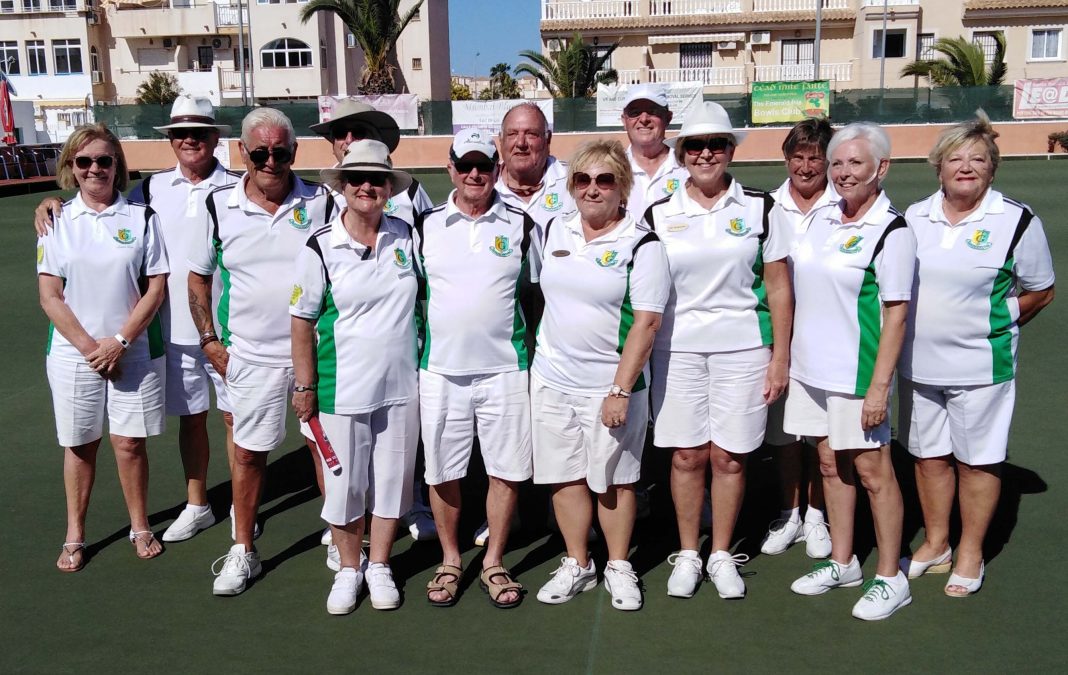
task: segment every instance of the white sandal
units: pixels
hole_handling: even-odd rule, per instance
[[[978,592],[982,586],[985,575],[985,560],[980,565],[979,577],[976,579],[964,577],[952,572],[944,590],[945,594],[950,597],[967,597]],[[950,588],[954,586],[964,588],[965,592],[954,591],[950,592]]]
[[[61,572],[68,573],[78,572],[84,567],[86,555],[84,542],[64,542],[61,549],[67,556],[70,567],[57,567]],[[79,563],[75,565],[74,555],[81,552],[81,559]]]

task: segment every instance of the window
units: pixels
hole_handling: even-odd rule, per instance
[[[26,44],[28,67],[28,74],[32,76],[35,75],[46,75],[47,71],[45,46],[43,40],[28,40]]]
[[[906,29],[890,29],[886,31],[886,58],[901,58],[905,56],[905,51]],[[874,30],[873,39],[872,58],[882,58],[882,52],[883,30]]]
[[[263,68],[289,68],[312,67],[312,51],[306,43],[292,38],[281,38],[268,43],[261,51],[261,63]]]
[[[257,0],[257,3],[261,5],[268,4],[287,4],[306,3],[310,0]]]
[[[1061,59],[1060,46],[1062,29],[1033,29],[1031,33],[1031,50],[1030,57],[1032,60],[1055,59]]]
[[[679,47],[679,67],[683,69],[694,68],[713,68],[713,51],[711,43],[682,43]]]
[[[48,0],[48,7],[50,11],[75,11],[77,8],[76,0]]]
[[[100,52],[96,51],[96,47],[89,47],[89,70],[100,70]]]
[[[412,58],[411,66],[412,70],[422,70],[422,58]]]
[[[814,39],[801,39],[799,40],[782,40],[782,50],[781,61],[782,65],[814,65]]]
[[[13,13],[15,10],[15,0],[0,0],[0,13]]]
[[[934,33],[923,33],[919,35],[917,43],[917,58],[920,60],[936,60],[937,54],[933,48],[936,39]]]
[[[328,52],[327,47],[325,41],[320,40],[320,53],[321,69],[328,69]]]
[[[22,4],[23,10],[29,12],[37,12],[41,11],[41,0],[21,0]]]
[[[600,45],[593,45],[590,49],[590,53],[593,58],[597,59],[602,57],[609,53],[610,46]],[[612,57],[610,54],[599,72],[611,69],[612,67]]]
[[[357,47],[357,42],[355,36],[350,32],[346,31],[345,35],[346,41],[346,47],[350,49]]]
[[[87,114],[83,111],[70,111],[72,112],[57,113],[57,122],[61,125],[69,127],[74,127],[83,125],[87,123]]]
[[[52,41],[53,47],[55,66],[55,74],[60,75],[75,74],[79,74],[83,73],[82,59],[79,39],[61,39]]]
[[[996,32],[975,32],[973,35],[973,42],[983,50],[985,63],[989,64],[993,62],[997,49]]]
[[[19,53],[18,46],[16,41],[0,41],[0,72],[9,75],[20,75],[20,70]]]

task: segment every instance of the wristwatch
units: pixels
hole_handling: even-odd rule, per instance
[[[317,385],[313,384],[308,386],[300,385],[295,386],[294,391],[297,393],[301,393],[310,391],[313,392],[316,390],[316,386]]]
[[[620,386],[616,384],[613,384],[609,392],[609,396],[624,398],[630,398],[631,392],[625,390]]]

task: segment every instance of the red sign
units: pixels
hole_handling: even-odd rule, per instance
[[[14,133],[15,127],[14,117],[7,80],[0,80],[0,129],[2,129],[2,138],[3,142],[9,145],[14,145],[17,141]]]

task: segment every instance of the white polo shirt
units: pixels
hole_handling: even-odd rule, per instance
[[[784,238],[769,230],[768,213],[772,205],[771,197],[762,191],[745,187],[731,177],[725,195],[709,211],[688,196],[684,187],[670,197],[653,204],[646,212],[646,223],[661,237],[669,262],[672,280],[671,294],[655,342],[655,349],[699,353],[735,351],[769,345],[773,342],[770,314],[763,277],[763,262],[782,260],[789,254]]]
[[[549,156],[541,188],[527,202],[509,189],[502,178],[498,178],[495,188],[503,201],[508,205],[527,213],[542,228],[551,219],[568,217],[577,211],[576,204],[567,189],[567,165],[553,157]]]
[[[797,242],[807,229],[810,221],[815,213],[828,204],[835,203],[840,199],[831,183],[828,183],[823,193],[812,205],[808,213],[803,213],[794,199],[790,191],[790,182],[788,178],[782,185],[771,194],[775,203],[769,215],[771,229],[788,240],[791,252]]]
[[[384,208],[385,215],[392,216],[403,221],[411,227],[414,223],[416,216],[424,211],[428,210],[434,206],[425,190],[418,181],[413,179],[411,185],[404,191],[389,199]],[[343,208],[346,203],[344,196],[335,190],[328,187],[329,191],[334,197],[339,208]]]
[[[217,319],[222,343],[241,359],[255,365],[271,367],[288,367],[292,365],[288,302],[295,273],[295,258],[306,243],[310,232],[330,222],[335,213],[335,201],[324,186],[314,183],[306,183],[293,174],[294,185],[281,207],[272,215],[248,199],[245,190],[247,175],[237,184],[216,189],[208,195],[201,244],[189,256],[190,271],[209,276],[218,269],[222,286],[221,295],[217,304]]]
[[[636,223],[629,214],[611,231],[587,242],[577,213],[570,218],[551,222],[546,232],[541,287],[545,297],[545,310],[537,335],[537,348],[531,372],[551,388],[579,396],[604,396],[612,386],[625,341],[633,324],[635,310],[663,313],[670,289],[670,278],[667,259],[657,234]],[[645,390],[649,376],[647,363],[632,390]]]
[[[990,385],[1013,379],[1017,358],[1019,308],[1017,286],[1025,290],[1043,290],[1054,285],[1055,277],[1050,251],[1040,218],[1026,205],[1004,197],[999,191],[989,189],[979,207],[956,225],[951,225],[944,214],[942,191],[909,207],[905,216],[916,237],[918,266],[905,341],[899,367],[903,376],[919,383],[944,386]]]
[[[526,324],[519,298],[527,283],[537,283],[541,264],[538,248],[539,228],[529,215],[503,202],[495,192],[489,211],[476,219],[468,217],[455,207],[455,189],[446,201],[418,217],[415,228],[417,264],[426,282],[426,296],[422,298],[425,334],[420,367],[440,375],[467,375],[501,373],[529,369],[529,355],[525,344]]]
[[[414,400],[417,390],[416,336],[414,312],[418,281],[413,265],[413,246],[410,227],[399,219],[383,215],[374,247],[369,248],[354,240],[346,230],[339,214],[330,225],[315,231],[297,257],[295,281],[291,291],[289,313],[294,316],[314,321],[317,337],[317,397],[320,410],[332,414],[358,414]]]
[[[844,224],[838,202],[824,207],[814,215],[791,256],[795,299],[794,327],[791,348],[791,377],[811,386],[834,392],[864,397],[870,384],[881,334],[883,303],[911,299],[917,242],[904,218],[891,204],[885,192],[881,192],[861,221]]]
[[[146,277],[169,273],[168,258],[160,231],[159,219],[148,206],[128,201],[120,193],[112,204],[99,214],[86,205],[79,192],[73,199],[65,203],[50,233],[37,241],[37,273],[63,278],[63,299],[87,333],[95,339],[110,337],[119,332],[142,297],[140,285]],[[158,314],[147,329],[132,342],[122,359],[149,360],[163,355],[164,347],[161,323]],[[51,358],[82,363],[86,358],[50,323],[46,351]]]
[[[653,175],[649,175],[635,160],[632,147],[627,147],[626,154],[632,170],[634,183],[627,201],[627,210],[635,220],[641,221],[647,208],[655,202],[671,195],[684,185],[689,176],[688,171],[678,163],[671,148]]]
[[[192,320],[188,304],[188,260],[191,250],[200,245],[203,234],[199,225],[205,217],[205,200],[208,193],[215,188],[233,184],[239,181],[241,174],[229,171],[216,161],[214,170],[205,179],[194,185],[177,167],[148,176],[131,191],[129,200],[149,204],[159,218],[163,238],[166,243],[171,269],[167,287],[167,297],[160,311],[165,341],[183,345],[199,345],[199,332]]]

